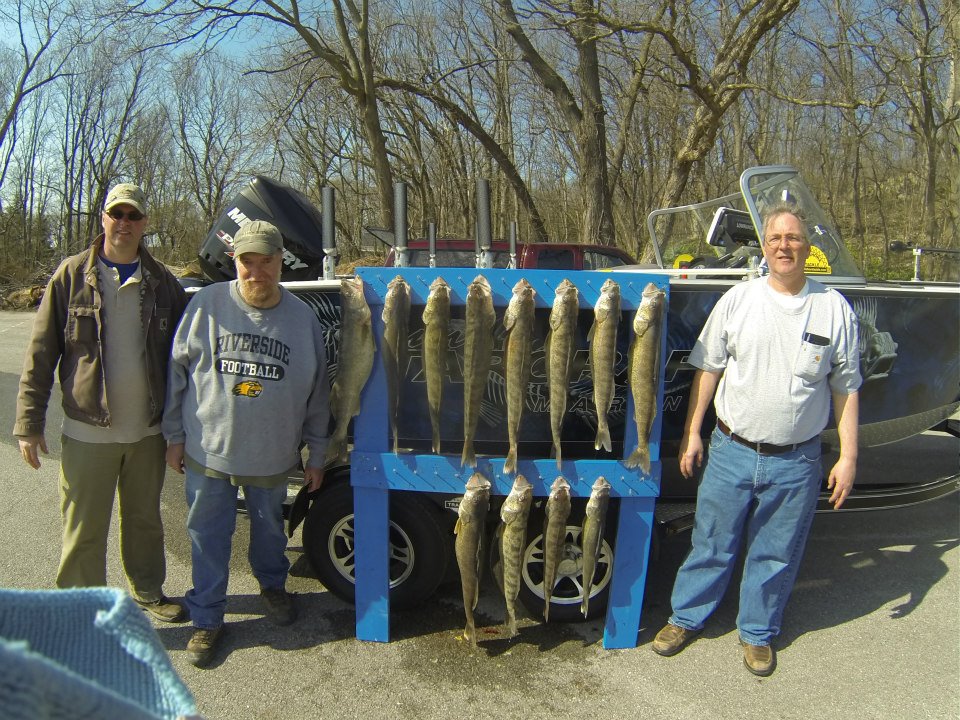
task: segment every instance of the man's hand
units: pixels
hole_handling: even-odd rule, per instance
[[[830,471],[827,483],[828,489],[832,489],[832,493],[828,502],[833,505],[834,510],[839,509],[853,488],[856,470],[856,461],[842,456]]]
[[[304,483],[307,487],[309,492],[314,492],[320,488],[324,479],[324,469],[320,468],[307,466],[304,472]]]
[[[26,463],[34,469],[39,469],[41,465],[39,457],[38,450],[47,456],[48,452],[45,441],[45,437],[42,433],[41,435],[18,437],[18,442],[21,455]]]
[[[701,467],[703,460],[703,444],[702,439],[698,433],[686,434],[681,438],[679,457],[680,469],[682,475],[686,478],[693,478],[697,469]]]
[[[166,455],[166,462],[169,467],[179,474],[184,474],[184,455],[185,457],[184,443],[170,443],[167,448]]]

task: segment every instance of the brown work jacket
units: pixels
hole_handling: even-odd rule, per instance
[[[63,410],[68,417],[92,425],[108,427],[112,421],[106,396],[102,347],[103,325],[101,294],[96,261],[104,240],[101,234],[88,249],[63,261],[50,279],[36,317],[19,385],[14,435],[22,437],[44,434],[46,412],[57,366],[63,397]],[[142,279],[141,316],[145,339],[146,368],[149,392],[151,425],[159,423],[163,412],[168,364],[173,336],[187,302],[186,294],[177,280],[165,266],[153,258],[141,244],[139,251]]]

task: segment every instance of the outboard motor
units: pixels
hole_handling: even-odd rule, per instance
[[[249,185],[229,202],[199,249],[199,262],[205,276],[214,282],[231,280],[236,277],[232,248],[233,237],[240,227],[253,220],[265,220],[275,225],[281,232],[284,242],[283,270],[281,276],[282,281],[315,280],[323,276],[322,215],[302,192],[258,174]]]

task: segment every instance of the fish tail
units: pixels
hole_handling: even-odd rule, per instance
[[[345,439],[341,439],[338,437],[332,437],[328,446],[326,462],[329,463],[337,462],[341,461],[344,454],[345,446]]]
[[[550,596],[545,597],[545,602],[543,614],[544,620],[545,622],[549,622],[549,612],[550,608],[551,600]]]
[[[507,616],[506,629],[506,634],[508,638],[513,638],[517,636],[518,632],[517,625],[517,621],[514,613],[508,612]]]
[[[582,602],[581,607],[581,611],[585,619],[588,615],[589,601],[589,593],[585,592]]]
[[[508,452],[504,466],[504,472],[508,474],[512,474],[516,472],[517,468],[517,452],[515,446],[511,446]]]
[[[599,422],[595,444],[595,450],[598,450],[602,447],[605,451],[610,452],[612,451],[612,446],[610,433],[608,424],[605,422]]]
[[[472,441],[466,441],[463,448],[461,460],[461,465],[462,467],[466,466],[471,468],[476,467],[476,459]]]
[[[650,459],[648,446],[638,446],[632,453],[624,463],[627,468],[633,469],[639,467],[645,473],[649,473],[650,467]]]
[[[431,405],[430,410],[430,416],[432,431],[432,451],[436,454],[440,454],[440,418],[439,407],[436,408]]]

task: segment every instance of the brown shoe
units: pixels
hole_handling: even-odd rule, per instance
[[[159,600],[148,602],[140,600],[135,598],[135,602],[145,611],[153,617],[164,622],[175,623],[184,622],[187,618],[187,614],[185,608],[180,604],[162,595]]]
[[[698,635],[700,631],[693,631],[668,623],[659,631],[652,644],[652,649],[658,654],[662,656],[672,656],[678,653],[690,642]]]
[[[188,659],[192,664],[198,667],[206,667],[212,659],[219,640],[225,627],[221,625],[216,628],[210,629],[196,628],[188,643],[186,648]]]
[[[752,674],[763,677],[767,677],[773,673],[776,667],[776,653],[774,649],[771,645],[758,646],[747,643],[741,640],[744,655],[743,660],[746,667]]]

